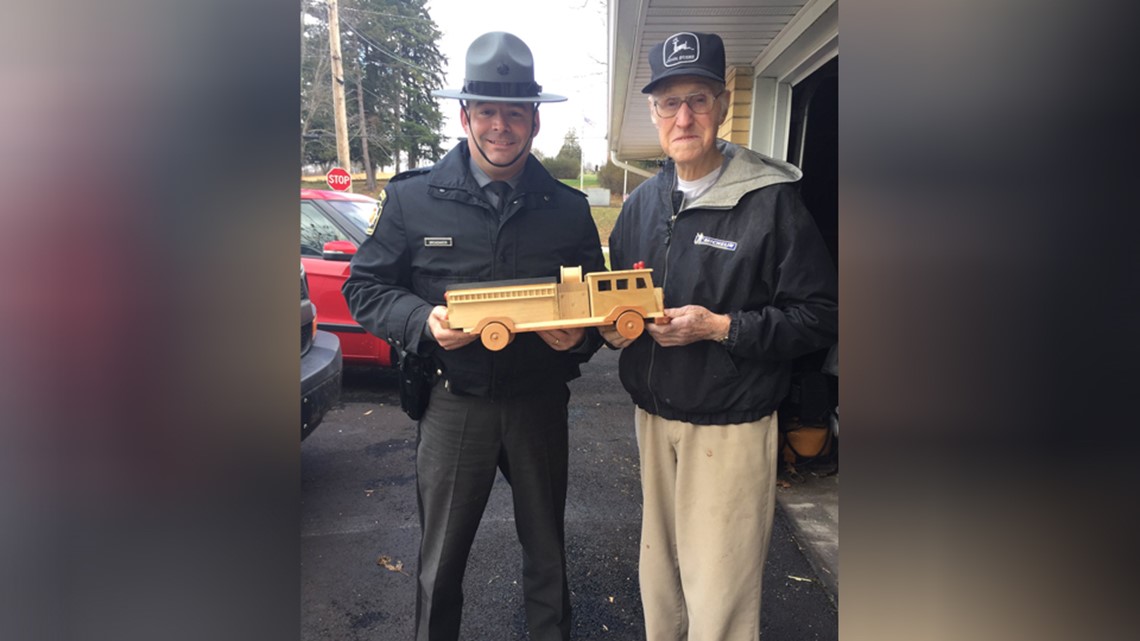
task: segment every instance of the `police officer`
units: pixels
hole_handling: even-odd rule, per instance
[[[418,427],[416,470],[421,535],[416,621],[417,641],[457,640],[463,599],[462,582],[469,552],[498,469],[511,485],[518,536],[524,551],[523,584],[527,624],[532,641],[569,640],[570,608],[564,549],[564,512],[568,473],[567,384],[602,342],[596,331],[579,329],[521,333],[503,351],[489,352],[474,335],[446,328],[445,288],[455,283],[558,276],[561,266],[582,266],[584,272],[605,270],[597,230],[583,194],[556,181],[529,152],[540,125],[538,103],[564,101],[565,97],[544,93],[534,79],[532,54],[526,44],[511,33],[491,32],[476,38],[467,50],[465,82],[460,90],[436,90],[435,96],[460,100],[459,117],[467,137],[432,167],[407,171],[393,177],[381,195],[382,204],[369,236],[355,256],[343,292],[356,319],[371,333],[388,340],[398,351],[428,358],[438,378]]]

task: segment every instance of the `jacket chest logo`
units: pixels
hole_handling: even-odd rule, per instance
[[[424,237],[424,247],[432,248],[435,247],[453,247],[453,237]]]
[[[736,251],[738,244],[734,241],[719,239],[707,236],[702,233],[697,233],[693,240],[694,245],[701,245],[711,247],[722,250],[731,251]]]

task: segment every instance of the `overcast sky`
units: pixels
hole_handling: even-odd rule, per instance
[[[486,0],[482,2],[467,0],[428,0],[428,11],[442,33],[437,46],[446,59],[444,88],[460,88],[463,81],[467,48],[476,37],[490,31],[507,31],[519,37],[530,47],[535,60],[535,80],[547,92],[568,97],[566,102],[546,103],[541,106],[541,128],[533,146],[547,155],[556,155],[568,130],[575,129],[581,140],[586,163],[603,164],[608,155],[605,141],[607,109],[606,31],[607,19],[605,0]],[[463,133],[458,117],[459,101],[450,99],[437,99],[445,119],[443,133],[449,137],[443,146],[448,150]]]

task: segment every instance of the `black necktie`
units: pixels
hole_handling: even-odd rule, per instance
[[[507,201],[507,196],[511,189],[509,183],[502,181],[493,181],[487,185],[486,189],[498,197],[497,209],[499,216],[502,217],[506,209]]]

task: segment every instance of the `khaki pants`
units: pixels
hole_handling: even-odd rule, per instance
[[[643,516],[639,575],[648,641],[754,641],[758,639],[763,565],[767,554],[773,518],[778,433],[775,413],[753,423],[722,425],[700,425],[664,419],[635,407],[635,426],[639,449],[643,494]]]

